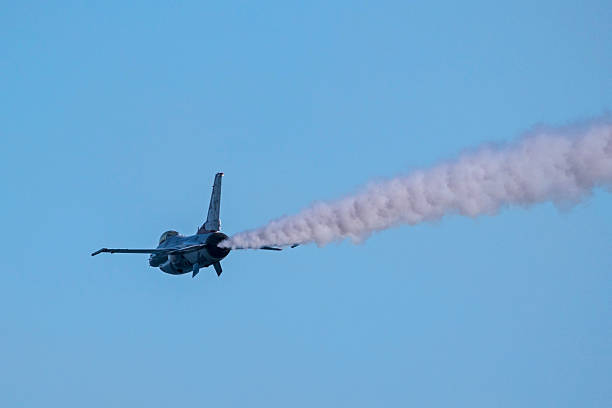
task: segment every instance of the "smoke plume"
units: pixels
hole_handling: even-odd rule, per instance
[[[348,238],[360,243],[372,233],[401,224],[413,225],[427,221],[440,220],[444,215],[458,214],[472,217],[495,214],[501,209],[510,205],[527,206],[541,202],[574,203],[587,196],[597,187],[612,188],[612,117],[607,116],[580,126],[536,130],[513,142],[499,146],[485,146],[433,167],[370,185],[358,193],[331,202],[317,202],[295,215],[281,217],[259,228],[238,233],[220,245],[227,247],[257,248],[263,246],[315,242],[320,245]]]

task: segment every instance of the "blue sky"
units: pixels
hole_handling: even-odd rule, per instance
[[[605,407],[612,401],[612,342],[610,296],[612,289],[612,195],[602,190],[567,212],[547,203],[528,209],[511,207],[495,217],[449,217],[438,223],[396,228],[375,235],[361,245],[306,246],[280,253],[245,251],[229,254],[220,280],[208,269],[196,277],[166,275],[148,266],[146,255],[88,256],[101,246],[150,247],[167,228],[192,234],[204,218],[214,172],[225,171],[221,216],[224,231],[231,234],[297,211],[316,200],[337,198],[372,179],[388,177],[432,164],[484,142],[511,140],[538,123],[560,125],[608,112],[612,104],[611,5],[605,1],[477,2],[233,2],[130,2],[23,2],[4,4],[0,19],[0,162],[3,272],[0,298],[0,405],[9,407],[208,406],[336,406]]]

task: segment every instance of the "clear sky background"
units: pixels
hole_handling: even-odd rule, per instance
[[[2,281],[0,285],[0,405],[4,407],[330,406],[609,407],[612,399],[612,194],[601,190],[569,211],[549,204],[505,210],[495,217],[448,217],[440,222],[379,232],[360,246],[345,242],[321,248],[312,245],[282,252],[235,251],[224,260],[222,278],[205,269],[196,277],[167,275],[148,266],[146,255],[103,255],[93,258],[89,254],[100,247],[152,247],[167,228],[192,234],[205,217],[214,172],[225,171],[221,218],[226,234],[259,226],[278,216],[295,213],[312,202],[347,195],[369,180],[389,177],[438,162],[482,143],[511,140],[538,123],[560,125],[603,114],[612,107],[612,7],[609,1],[552,1],[505,2],[298,2],[4,2],[0,16],[0,148]]]

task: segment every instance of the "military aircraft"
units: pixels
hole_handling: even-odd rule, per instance
[[[164,232],[160,238],[158,247],[154,249],[127,249],[103,248],[90,254],[94,256],[103,252],[110,253],[141,253],[150,254],[149,261],[150,266],[159,268],[165,273],[177,275],[191,272],[194,278],[202,267],[213,266],[218,276],[223,272],[220,261],[229,254],[230,248],[219,247],[218,244],[229,237],[220,231],[221,227],[219,218],[220,208],[221,184],[223,173],[217,173],[215,177],[206,221],[197,231],[196,235],[184,236],[173,230]],[[257,249],[280,251],[279,247],[263,246]],[[292,247],[298,246],[295,243]]]

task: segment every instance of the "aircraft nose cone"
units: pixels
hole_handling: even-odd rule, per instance
[[[221,259],[227,256],[230,252],[230,248],[222,248],[218,246],[219,243],[229,238],[226,234],[219,232],[215,232],[208,237],[206,241],[206,248],[209,254],[215,258]]]

